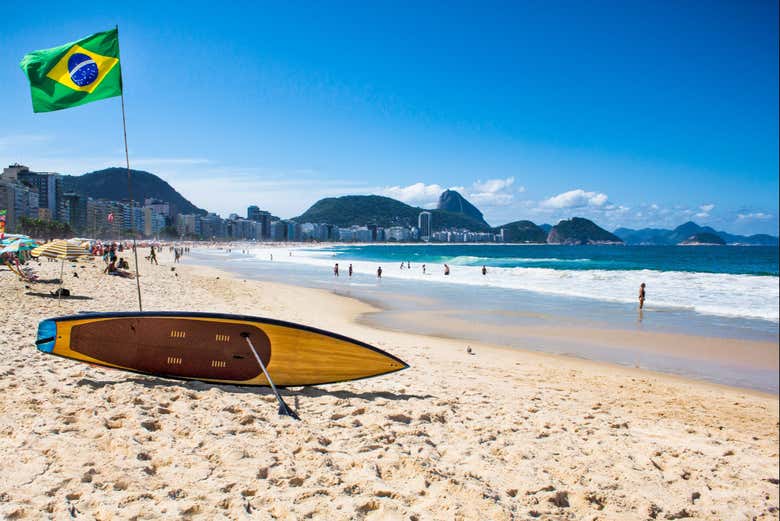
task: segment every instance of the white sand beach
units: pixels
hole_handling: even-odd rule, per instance
[[[21,283],[10,271],[0,269],[0,298],[5,305],[0,334],[0,515],[7,519],[381,519],[396,520],[463,519],[663,519],[760,520],[779,519],[778,397],[608,364],[469,343],[475,354],[466,353],[466,342],[377,330],[358,321],[359,315],[373,310],[366,304],[318,290],[240,279],[210,268],[176,264],[164,253],[159,266],[141,265],[144,310],[206,311],[265,316],[307,324],[362,340],[398,356],[412,366],[401,373],[356,382],[283,391],[288,403],[299,412],[302,422],[279,416],[271,390],[174,381],[95,367],[42,354],[34,346],[37,323],[44,318],[87,311],[136,311],[136,281],[103,275],[99,259],[66,264],[65,285],[78,299],[55,300],[26,294],[54,290],[57,285]],[[42,278],[58,277],[60,263],[43,261],[36,269]],[[669,335],[658,342],[684,342],[684,337]]]

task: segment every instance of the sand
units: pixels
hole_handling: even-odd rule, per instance
[[[778,397],[612,365],[471,343],[475,355],[466,354],[466,342],[376,330],[357,320],[372,307],[324,291],[239,279],[212,269],[179,264],[173,272],[170,256],[163,254],[160,266],[141,265],[145,310],[184,310],[252,314],[305,323],[367,341],[404,359],[412,368],[400,373],[357,382],[285,391],[288,403],[299,411],[301,422],[278,416],[271,391],[173,381],[98,368],[41,354],[34,347],[37,322],[43,318],[86,311],[136,310],[135,281],[101,275],[101,260],[65,265],[66,288],[85,299],[56,300],[26,295],[27,291],[48,292],[57,286],[35,283],[29,290],[7,270],[0,270],[0,300],[5,304],[0,339],[0,515],[8,519],[406,519],[778,519]],[[43,278],[59,276],[59,264],[44,261],[36,269]]]

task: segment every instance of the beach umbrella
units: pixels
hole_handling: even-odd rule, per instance
[[[33,257],[46,257],[64,260],[73,260],[81,256],[87,255],[87,251],[79,245],[63,240],[55,240],[33,249],[31,253]]]
[[[37,245],[37,243],[30,239],[18,239],[8,244],[0,250],[0,254],[7,253],[17,253],[21,251],[26,251],[34,249]]]
[[[58,293],[58,299],[61,294],[62,285],[63,281],[64,263],[67,260],[71,261],[77,258],[88,254],[86,250],[78,245],[65,240],[56,240],[35,248],[31,252],[32,257],[47,257],[57,259],[61,259],[60,290]]]

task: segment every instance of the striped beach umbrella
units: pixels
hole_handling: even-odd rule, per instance
[[[47,257],[64,260],[73,260],[81,256],[87,255],[87,251],[79,245],[63,240],[55,240],[32,250],[30,254],[34,257]]]

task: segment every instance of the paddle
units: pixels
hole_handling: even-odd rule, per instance
[[[299,416],[284,402],[272,380],[266,368],[249,338],[250,334],[246,332],[241,333],[241,335],[245,339],[259,364],[273,391],[279,403],[279,408],[278,412],[280,416],[288,416],[296,420],[300,420]]]

